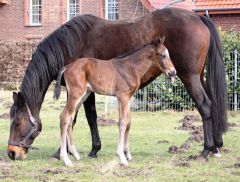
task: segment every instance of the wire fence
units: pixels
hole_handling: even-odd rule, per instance
[[[133,97],[131,103],[131,110],[136,112],[139,111],[149,111],[172,110],[177,111],[190,110],[194,110],[195,106],[192,100],[189,96],[187,92],[179,78],[176,79],[174,84],[170,83],[170,81],[163,75],[159,77],[146,87],[138,91]],[[228,89],[228,109],[236,111],[236,110],[240,110],[240,54],[237,50],[232,52],[227,52],[224,57],[226,66],[227,77]],[[118,111],[118,103],[116,97],[106,97],[105,102],[105,113],[109,113]],[[18,90],[21,84],[20,82],[0,82],[0,88],[7,90]],[[48,88],[52,89],[53,84]]]
[[[138,91],[133,97],[131,104],[131,111],[150,111],[169,110],[180,111],[187,110],[191,110],[195,108],[195,106],[192,100],[189,96],[187,92],[179,78],[177,78],[174,84],[171,84],[169,80],[168,80],[162,75],[155,80],[148,86]],[[236,111],[240,109],[240,52],[236,51],[225,53],[224,60],[225,58],[227,76],[228,90],[228,109]],[[105,112],[113,112],[117,107],[117,99],[113,97],[108,97],[106,103]]]

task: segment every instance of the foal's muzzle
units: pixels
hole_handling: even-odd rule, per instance
[[[173,84],[175,80],[175,78],[177,73],[175,69],[173,69],[167,72],[168,79],[169,78]]]

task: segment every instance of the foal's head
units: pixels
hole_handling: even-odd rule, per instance
[[[176,75],[176,70],[170,58],[168,50],[164,45],[165,37],[159,38],[161,37],[157,38],[152,42],[153,46],[152,55],[155,62],[160,70],[169,78],[170,78],[173,82]]]

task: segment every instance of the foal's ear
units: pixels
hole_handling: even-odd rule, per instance
[[[165,40],[165,36],[161,37],[160,38],[160,44],[163,44]]]

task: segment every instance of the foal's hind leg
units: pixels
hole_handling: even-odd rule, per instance
[[[116,96],[118,97],[119,105],[119,113],[120,117],[119,122],[119,138],[117,152],[119,158],[122,165],[127,166],[128,166],[128,163],[126,157],[124,153],[124,144],[125,134],[128,123],[128,118],[129,102],[130,100],[128,96],[121,94],[120,96]]]
[[[63,160],[66,166],[73,166],[73,165],[69,158],[67,154],[67,147],[66,149],[67,141],[67,131],[70,126],[69,126],[73,119],[76,113],[77,107],[80,102],[81,104],[82,99],[86,92],[86,89],[82,90],[77,89],[73,89],[72,94],[70,92],[67,104],[60,118],[61,118],[60,124],[61,134],[61,149],[60,156]],[[71,133],[68,134],[70,134],[69,136],[71,137]]]
[[[129,132],[131,125],[131,118],[130,107],[128,110],[128,122],[125,133],[124,140],[124,153],[126,156],[127,160],[132,160],[132,156],[130,152],[129,145],[129,140],[128,138]]]
[[[74,122],[70,122],[68,129],[67,139],[68,149],[71,154],[77,159],[75,160],[80,160],[80,156],[76,149],[75,145],[73,144],[72,129],[73,131],[72,123]],[[83,96],[81,98],[80,103],[79,101],[76,111],[77,109],[77,113],[82,104],[88,97],[90,93],[91,92],[85,92]],[[76,113],[75,115],[75,120],[76,118]]]
[[[80,160],[80,156],[76,149],[75,145],[73,144],[72,129],[72,123],[71,121],[68,127],[67,134],[67,144],[69,152],[74,156],[76,160]]]
[[[214,146],[212,130],[211,111],[211,102],[208,97],[202,85],[200,80],[200,76],[195,74],[189,74],[187,75],[181,75],[181,79],[183,82],[189,94],[194,101],[198,110],[201,115],[203,123],[204,139],[204,148],[201,154],[206,159],[209,153],[209,152],[214,150]]]

